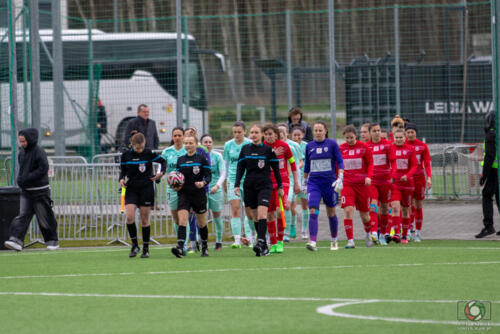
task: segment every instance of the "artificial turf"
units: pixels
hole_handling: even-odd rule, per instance
[[[173,257],[168,246],[151,247],[150,259],[128,258],[128,247],[69,249],[54,251],[0,252],[0,332],[6,333],[295,333],[455,333],[470,330],[500,332],[500,241],[425,241],[419,244],[366,248],[358,241],[356,249],[329,251],[329,243],[321,242],[318,253],[305,250],[303,241],[286,244],[284,254],[258,258],[249,248],[233,249],[225,247],[219,253],[210,249],[210,258],[201,258],[198,253],[179,259]],[[482,300],[492,320],[463,323],[432,323],[445,321],[454,322],[463,318],[463,301]],[[342,303],[348,300],[359,303],[346,305],[333,311],[349,315],[372,316],[371,320],[319,313],[318,308],[328,305]],[[427,320],[431,323],[399,322],[402,319]]]

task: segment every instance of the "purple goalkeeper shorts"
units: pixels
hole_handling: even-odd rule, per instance
[[[321,200],[323,197],[324,204],[328,207],[335,207],[338,202],[338,194],[331,186],[333,181],[329,182],[322,181],[320,184],[309,181],[307,185],[308,203],[309,208],[319,208]]]

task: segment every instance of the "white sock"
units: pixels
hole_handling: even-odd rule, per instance
[[[337,238],[331,238],[331,242],[337,242]]]
[[[234,236],[235,242],[235,244],[240,245],[241,243],[241,237],[240,235],[236,235]]]

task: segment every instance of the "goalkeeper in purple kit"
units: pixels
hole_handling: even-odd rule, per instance
[[[330,226],[331,238],[331,250],[338,250],[337,239],[338,221],[335,210],[338,200],[338,192],[343,188],[343,161],[337,141],[327,138],[328,132],[325,122],[316,122],[313,126],[313,130],[314,140],[308,143],[306,147],[304,172],[303,189],[307,192],[310,211],[309,229],[310,239],[306,246],[306,248],[312,251],[317,251],[316,245],[318,230],[318,218],[320,203],[322,197],[325,204]]]

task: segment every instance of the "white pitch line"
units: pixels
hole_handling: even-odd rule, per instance
[[[386,321],[389,322],[415,323],[424,324],[439,324],[450,325],[478,327],[487,327],[492,326],[496,327],[500,326],[500,323],[487,321],[470,323],[465,321],[450,321],[440,320],[418,319],[401,318],[391,317],[385,317],[353,314],[337,312],[335,309],[351,305],[386,302],[388,301],[384,300],[372,299],[374,300],[349,301],[318,307],[316,312],[323,314],[337,317],[353,319]],[[435,303],[449,302],[447,301],[432,301]],[[398,302],[406,302],[411,303],[415,301],[407,301],[401,300]]]
[[[61,248],[56,251],[49,251],[45,249],[26,249],[21,252],[5,251],[0,251],[0,257],[19,256],[29,256],[70,254],[93,253],[123,252],[128,251],[128,248],[116,246],[114,247],[90,247],[82,249],[76,248]],[[421,246],[417,247],[413,246],[402,246],[400,247],[376,247],[368,248],[364,247],[356,248],[356,251],[388,250],[433,250],[437,249],[444,250],[491,250],[500,251],[500,247],[444,247],[438,246],[434,247],[430,246]],[[167,249],[173,247],[173,245],[163,245],[159,246],[151,246],[152,249]],[[305,246],[287,246],[284,248],[295,249],[305,249]],[[318,246],[319,249],[328,249],[331,247],[323,246]]]
[[[455,303],[459,300],[401,300],[359,299],[337,298],[305,297],[289,297],[247,296],[206,296],[172,295],[124,294],[75,293],[41,292],[6,292],[0,292],[0,295],[7,296],[27,296],[50,297],[71,297],[94,298],[138,299],[155,299],[200,300],[225,300],[280,301],[316,302],[335,301],[341,303],[332,304],[316,308],[318,312],[326,315],[346,318],[368,320],[379,320],[391,322],[416,323],[427,324],[467,325],[467,322],[453,321],[429,320],[370,316],[342,313],[333,311],[338,308],[351,305],[373,303],[378,302],[393,303]],[[473,326],[500,326],[500,323],[488,322],[482,323],[474,323]],[[492,303],[500,303],[500,301],[489,301]]]
[[[85,297],[108,298],[122,298],[155,299],[195,299],[218,300],[244,300],[267,301],[280,301],[319,302],[330,301],[348,303],[378,302],[395,303],[456,303],[462,300],[412,300],[390,299],[370,299],[326,297],[307,297],[253,296],[227,296],[193,295],[160,295],[138,294],[111,294],[89,293],[71,293],[49,292],[29,292],[7,291],[0,291],[0,295],[9,296],[7,295],[20,296],[34,296],[57,297]],[[500,304],[500,300],[498,301],[490,301],[491,303]]]
[[[351,265],[321,266],[316,266],[276,267],[239,268],[229,268],[190,270],[161,271],[147,272],[132,272],[110,273],[88,273],[74,274],[36,275],[8,276],[0,276],[0,280],[44,278],[64,278],[85,277],[116,276],[143,275],[170,275],[181,274],[204,273],[233,272],[260,271],[274,271],[297,270],[323,270],[356,268],[403,267],[433,266],[456,265],[493,265],[500,264],[500,261],[481,261],[479,262],[451,262],[429,263],[412,263],[390,264],[373,264]]]

